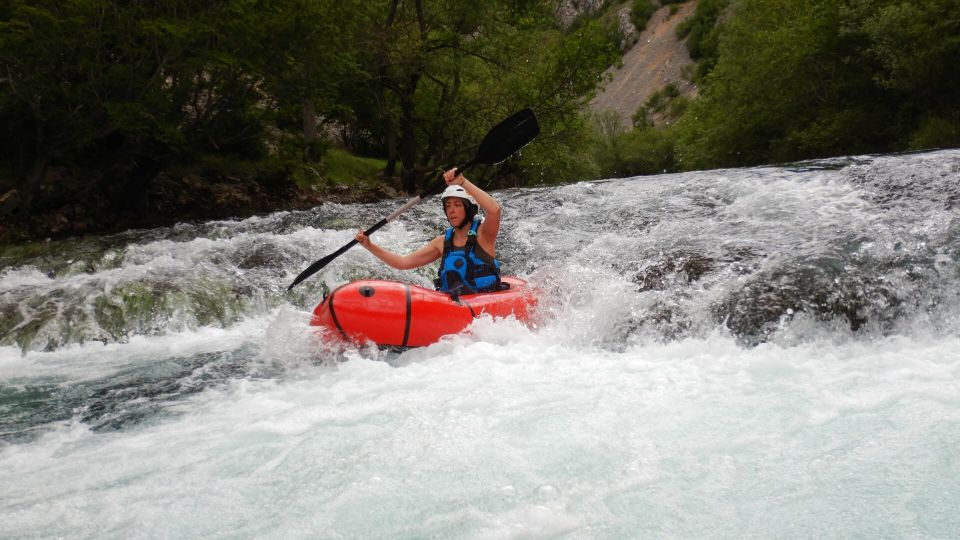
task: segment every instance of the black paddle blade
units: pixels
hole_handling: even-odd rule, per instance
[[[287,291],[289,292],[292,288],[324,267],[336,257],[341,252],[337,252],[327,256],[315,262],[299,274],[292,283],[288,286]]]
[[[539,134],[540,130],[536,116],[531,109],[527,108],[514,114],[491,129],[481,143],[473,162],[479,164],[492,165],[503,161],[529,143]]]

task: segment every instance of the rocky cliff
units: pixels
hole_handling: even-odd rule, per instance
[[[632,47],[625,53],[621,67],[611,67],[605,74],[609,79],[588,106],[595,111],[614,110],[620,117],[625,127],[631,126],[634,113],[656,92],[671,84],[678,86],[681,95],[691,96],[696,94],[696,88],[688,79],[688,73],[693,63],[683,42],[676,37],[676,27],[695,12],[696,0],[681,4],[674,14],[671,6],[663,6],[652,16],[645,30],[640,33]]]

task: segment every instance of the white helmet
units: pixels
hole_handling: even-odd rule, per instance
[[[441,195],[441,201],[449,197],[458,197],[466,200],[476,206],[476,201],[462,186],[456,185],[449,185],[443,192]]]

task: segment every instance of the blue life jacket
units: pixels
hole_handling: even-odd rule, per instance
[[[454,247],[453,242],[453,227],[446,229],[443,252],[440,262],[439,276],[436,282],[437,290],[454,294],[468,294],[476,292],[486,292],[500,289],[500,265],[499,261],[491,257],[477,246],[477,230],[481,222],[479,218],[474,218],[473,222],[469,231],[466,244],[462,247]]]

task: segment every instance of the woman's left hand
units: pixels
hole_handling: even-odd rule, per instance
[[[369,237],[365,234],[362,229],[356,234],[355,239],[358,244],[365,248],[369,248],[371,242]]]

